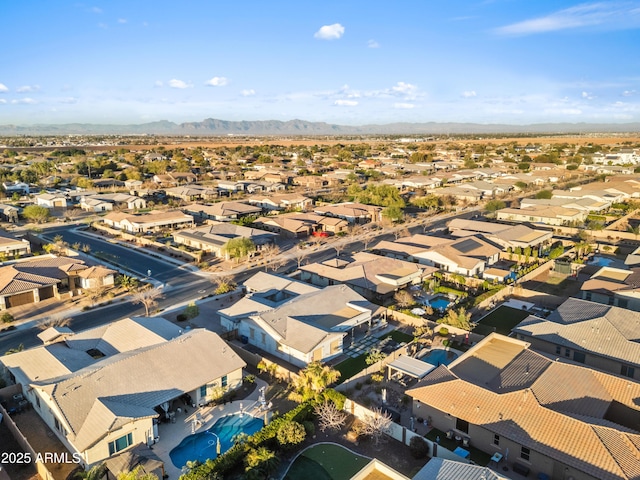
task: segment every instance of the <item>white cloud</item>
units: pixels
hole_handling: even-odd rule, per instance
[[[218,76],[211,78],[209,81],[205,82],[206,85],[211,86],[220,87],[228,85],[229,81],[229,79],[225,77],[219,77]]]
[[[103,12],[103,10],[99,7],[95,6],[91,8],[91,11],[96,14],[102,14]]]
[[[572,29],[592,27],[609,30],[618,29],[637,28],[640,24],[640,10],[636,2],[623,2],[613,1],[611,2],[601,2],[585,3],[551,13],[545,16],[522,21],[495,29],[496,33],[504,35],[525,35]]]
[[[13,104],[30,104],[30,105],[39,103],[37,101],[29,97],[24,97],[26,98],[19,99],[15,99],[10,102]]]
[[[336,100],[334,103],[335,106],[357,106],[359,102],[352,100],[338,99],[340,100]]]
[[[595,97],[592,94],[585,91],[584,90],[581,94],[581,97],[584,99],[591,100]]]
[[[169,81],[169,86],[173,88],[182,89],[184,89],[192,87],[193,85],[182,80],[177,79],[173,79]]]
[[[16,92],[21,93],[25,93],[36,92],[40,90],[40,87],[37,85],[25,85],[16,89]]]
[[[0,104],[5,104],[7,103],[6,99],[0,99]]]
[[[5,85],[1,83],[0,84],[0,93],[3,93],[9,91],[9,88]]]
[[[336,24],[322,26],[314,35],[315,38],[323,40],[334,40],[339,39],[343,36],[345,29],[340,23],[334,23]]]
[[[256,93],[254,89],[245,89],[241,91],[241,95],[245,97],[254,96]]]
[[[401,103],[394,103],[394,108],[399,109],[411,109],[415,108],[415,105],[410,103],[405,103],[399,102]]]
[[[464,98],[472,98],[477,96],[477,94],[476,92],[472,90],[473,91],[466,91],[462,92],[461,96]]]
[[[622,96],[628,97],[633,96],[637,93],[636,90],[626,90],[622,92]]]
[[[157,88],[163,87],[164,84],[163,83],[161,80],[156,80],[154,83],[154,87]]]
[[[418,91],[418,87],[412,84],[404,82],[399,82],[391,88],[390,93],[395,96],[404,96],[406,100],[411,100],[416,98]]]
[[[120,24],[125,24],[127,23],[127,19],[123,18],[120,18],[116,21]]]
[[[368,48],[379,48],[380,46],[378,42],[372,39],[370,39],[367,43]]]

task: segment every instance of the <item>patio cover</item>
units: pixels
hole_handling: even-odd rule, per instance
[[[387,365],[389,368],[418,379],[422,378],[436,367],[435,366],[421,360],[403,355]]]

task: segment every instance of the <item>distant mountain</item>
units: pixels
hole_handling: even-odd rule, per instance
[[[640,132],[640,123],[612,124],[566,123],[547,123],[524,125],[462,123],[397,123],[378,125],[347,126],[320,122],[310,122],[296,119],[284,122],[275,120],[259,121],[228,121],[208,118],[202,121],[177,124],[166,120],[142,124],[120,125],[84,124],[79,123],[55,125],[42,124],[22,126],[14,125],[0,125],[0,135],[112,135],[116,134],[129,135],[151,134],[158,135],[194,135],[198,136],[215,135],[358,135],[377,134],[418,135],[467,134],[502,134],[617,133]]]

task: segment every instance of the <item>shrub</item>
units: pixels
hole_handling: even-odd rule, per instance
[[[4,312],[0,318],[0,322],[5,323],[10,323],[14,321],[15,320],[13,316],[9,313],[8,312]]]
[[[188,316],[183,313],[179,314],[178,314],[176,318],[178,322],[182,322],[188,320]]]
[[[280,446],[287,448],[290,448],[304,441],[306,436],[306,431],[303,425],[295,421],[290,421],[285,423],[278,429],[276,437]]]
[[[345,395],[332,388],[324,390],[318,400],[321,403],[325,401],[330,401],[340,410],[344,409],[344,404],[346,399]]]
[[[429,446],[427,442],[423,438],[419,436],[415,436],[411,438],[409,446],[411,455],[417,459],[425,458],[429,453]]]
[[[445,337],[449,335],[449,330],[445,327],[441,327],[439,331],[439,335]]]
[[[315,435],[315,425],[313,422],[309,421],[303,421],[303,426],[308,436],[312,436]]]

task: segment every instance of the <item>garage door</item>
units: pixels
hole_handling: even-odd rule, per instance
[[[39,290],[39,294],[40,300],[43,300],[54,297],[54,291],[53,286],[49,286],[47,287],[42,288]]]
[[[28,291],[30,292],[26,292],[8,297],[6,299],[7,308],[28,304],[34,302],[33,291]]]

